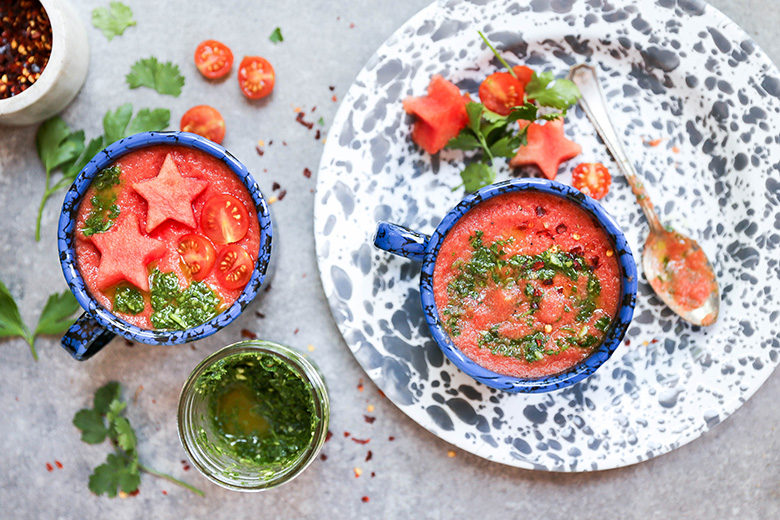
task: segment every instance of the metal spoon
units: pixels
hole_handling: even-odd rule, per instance
[[[657,214],[633,165],[629,160],[611,122],[595,68],[582,64],[571,68],[568,78],[576,84],[582,94],[579,103],[601,137],[629,184],[649,224],[650,232],[646,240],[642,257],[644,273],[657,295],[678,315],[694,325],[711,325],[717,320],[720,300],[717,280],[711,265],[696,241],[660,224]]]

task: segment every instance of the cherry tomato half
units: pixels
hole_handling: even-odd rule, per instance
[[[488,76],[481,84],[478,91],[481,102],[488,109],[501,115],[508,115],[511,111],[512,107],[523,104],[524,96],[524,88],[522,83],[508,72],[497,72]]]
[[[200,281],[207,277],[213,268],[216,258],[216,251],[210,240],[198,234],[188,234],[181,237],[178,242],[177,249],[182,261],[194,280]]]
[[[601,163],[582,163],[575,167],[572,173],[572,186],[595,199],[601,199],[608,193],[611,182],[611,175],[605,166]]]
[[[244,95],[250,99],[259,99],[267,96],[273,91],[275,80],[275,76],[274,69],[268,61],[261,57],[245,57],[240,64],[238,75],[238,79],[241,90]]]
[[[216,244],[228,244],[236,242],[245,236],[249,227],[248,213],[242,202],[234,196],[227,194],[221,194],[213,197],[206,202],[202,210],[201,219],[201,227],[206,236]]]
[[[206,40],[197,46],[194,57],[195,64],[202,75],[207,78],[212,79],[220,78],[228,74],[233,65],[233,55],[230,49],[225,45],[220,42],[213,40]]]
[[[217,257],[216,268],[215,274],[220,285],[226,289],[233,290],[243,288],[251,278],[254,268],[254,263],[250,255],[239,244],[231,244],[221,249]]]
[[[224,137],[226,128],[224,119],[218,111],[212,107],[207,105],[200,105],[191,108],[181,117],[180,126],[181,131],[192,132],[208,139],[220,145]]]

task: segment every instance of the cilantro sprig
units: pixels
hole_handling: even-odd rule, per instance
[[[133,493],[140,487],[140,471],[157,476],[191,491],[200,496],[205,496],[203,491],[187,483],[148,467],[140,462],[138,450],[138,439],[128,419],[123,416],[127,403],[121,400],[121,386],[118,382],[112,381],[101,387],[96,391],[93,401],[93,407],[79,410],[74,416],[73,423],[81,432],[81,440],[89,444],[102,444],[107,438],[115,450],[107,455],[106,462],[96,467],[90,476],[88,486],[91,491],[98,495],[104,494],[111,498],[116,497],[119,492],[127,494]]]
[[[82,309],[71,292],[66,290],[62,293],[50,295],[42,311],[35,329],[32,333],[21,317],[16,303],[7,287],[0,280],[0,337],[21,337],[29,344],[33,358],[36,362],[38,358],[35,346],[35,340],[38,335],[55,335],[64,333],[74,323],[73,314]]]
[[[132,9],[128,6],[120,2],[110,2],[109,7],[99,7],[92,10],[92,24],[95,28],[100,29],[106,38],[110,41],[116,36],[122,35],[128,27],[136,25],[133,15]]]
[[[160,63],[155,56],[144,59],[137,60],[132,66],[130,73],[127,74],[125,79],[129,87],[133,89],[143,86],[151,88],[162,94],[178,97],[185,82],[185,78],[180,74],[179,67],[171,62]]]
[[[527,144],[527,136],[528,124],[519,129],[513,123],[523,120],[532,123],[542,120],[550,120],[565,117],[567,109],[576,102],[580,96],[579,91],[574,83],[565,79],[555,79],[553,72],[535,73],[525,88],[523,103],[512,108],[509,114],[504,116],[493,112],[480,103],[470,101],[465,105],[469,123],[455,138],[451,139],[445,148],[467,151],[478,150],[479,161],[469,163],[461,173],[462,185],[465,190],[471,192],[495,182],[496,174],[493,164],[497,158],[512,159],[520,147]],[[516,76],[513,70],[483,34],[479,32],[480,36],[496,57],[512,75]]]
[[[46,179],[43,197],[40,203],[36,223],[36,241],[40,241],[40,233],[42,214],[47,201],[55,193],[69,186],[84,167],[104,146],[129,135],[145,131],[158,131],[166,128],[170,120],[170,111],[166,109],[142,109],[132,119],[133,109],[129,103],[119,107],[116,111],[108,111],[103,118],[104,135],[91,139],[86,146],[84,130],[72,131],[58,115],[41,124],[36,136],[37,151],[46,171]],[[52,173],[59,169],[63,175],[54,183]]]

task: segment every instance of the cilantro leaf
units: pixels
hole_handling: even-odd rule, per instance
[[[76,321],[71,317],[82,308],[70,290],[66,290],[59,294],[55,293],[50,295],[43,309],[33,335],[46,334],[54,335],[64,333]]]
[[[137,88],[143,86],[151,88],[162,94],[173,95],[171,96],[178,97],[185,82],[184,77],[180,74],[178,66],[171,62],[161,63],[154,56],[136,61],[131,68],[131,72],[126,75],[126,81],[131,89]]]
[[[468,128],[470,128],[475,134],[479,135],[479,132],[482,115],[485,109],[483,104],[469,101],[466,105],[466,109],[469,120]]]
[[[575,103],[581,96],[579,90],[573,82],[565,79],[555,79],[552,72],[545,72],[540,75],[534,72],[531,80],[526,87],[525,92],[526,96],[533,99],[542,106],[551,107],[561,110],[565,110]]]
[[[533,122],[537,118],[538,108],[534,104],[526,102],[525,105],[513,107],[510,113],[507,117],[509,123],[515,122],[519,120],[524,120]]]
[[[110,41],[115,36],[122,35],[125,29],[136,24],[135,20],[132,19],[133,13],[131,8],[119,2],[111,2],[108,9],[101,7],[93,9],[92,14],[92,23],[95,28],[100,29],[106,38]]]
[[[10,337],[19,336],[30,342],[32,341],[32,335],[22,319],[15,301],[6,286],[0,280],[0,337]]]
[[[473,192],[492,183],[495,179],[496,173],[490,166],[482,162],[472,162],[466,166],[466,167],[460,174],[463,181],[464,187],[467,192]]]
[[[467,151],[476,149],[481,147],[481,144],[472,132],[461,132],[459,135],[451,139],[446,146],[446,148],[453,149],[457,149]]]
[[[93,407],[99,414],[104,415],[108,413],[110,404],[120,398],[121,387],[119,383],[114,381],[111,381],[102,386],[96,391],[93,402]]]
[[[108,407],[108,411],[106,413],[106,418],[112,427],[114,423],[127,406],[125,402],[121,401],[118,396],[113,400],[112,400]]]
[[[130,124],[128,129],[126,135],[131,135],[142,132],[151,131],[161,131],[168,127],[170,120],[170,110],[160,108],[152,110],[145,108],[140,110]]]
[[[113,425],[116,432],[116,441],[119,447],[126,451],[135,450],[137,443],[137,439],[128,419],[121,417],[117,417],[114,422]]]
[[[503,157],[509,159],[514,157],[521,143],[520,138],[516,135],[511,136],[507,135],[502,137],[490,146],[491,154],[495,157]]]
[[[127,103],[119,107],[114,112],[108,111],[105,115],[103,119],[104,137],[107,144],[113,143],[124,137],[128,125],[132,116],[133,109],[131,104]]]
[[[73,420],[73,424],[81,431],[81,440],[86,443],[91,444],[100,444],[105,440],[109,433],[105,425],[103,418],[99,412],[94,409],[82,409],[76,413]]]
[[[278,27],[277,26],[271,34],[269,38],[270,41],[275,44],[284,41],[284,39],[282,35],[281,31],[282,30]]]
[[[59,116],[55,116],[41,124],[36,135],[36,145],[39,156],[44,165],[47,175],[60,165],[76,158],[80,155],[84,147],[84,135],[83,131],[72,133],[66,123]]]
[[[104,146],[104,138],[100,136],[96,138],[91,139],[81,155],[76,159],[68,163],[62,165],[64,177],[54,185],[54,192],[71,184],[78,174],[86,165]]]
[[[95,468],[92,474],[89,478],[89,489],[97,495],[105,494],[110,498],[117,496],[117,488],[126,493],[134,492],[140,484],[140,475],[136,464],[122,456],[113,453],[108,455],[105,463]]]

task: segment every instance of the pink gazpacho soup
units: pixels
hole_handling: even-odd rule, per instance
[[[206,322],[230,306],[240,295],[252,275],[259,252],[260,229],[253,201],[244,185],[223,162],[201,151],[179,146],[163,145],[132,151],[98,173],[87,191],[79,208],[75,233],[75,255],[78,268],[90,293],[99,303],[127,322],[145,329],[184,330]]]
[[[480,203],[463,216],[447,234],[441,246],[434,269],[434,296],[442,324],[456,346],[476,363],[499,374],[527,378],[536,378],[563,372],[587,357],[602,343],[616,315],[621,293],[621,282],[617,256],[609,239],[601,227],[589,214],[564,198],[533,191],[522,191],[496,196]]]

